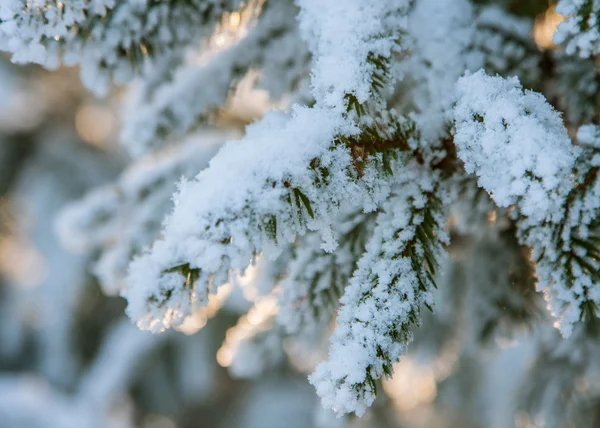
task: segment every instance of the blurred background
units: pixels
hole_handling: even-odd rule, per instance
[[[395,367],[395,376],[381,385],[383,392],[364,419],[339,419],[321,409],[315,393],[305,377],[326,353],[326,340],[318,351],[304,352],[302,341],[283,341],[268,334],[277,303],[271,297],[260,294],[260,269],[236,278],[180,329],[156,335],[138,330],[124,314],[125,303],[114,290],[103,290],[93,272],[98,264],[114,261],[99,248],[115,247],[115,251],[129,251],[119,246],[133,223],[155,229],[160,225],[142,223],[162,217],[154,212],[151,219],[125,203],[105,214],[112,219],[110,233],[103,229],[88,230],[88,239],[64,233],[78,217],[63,212],[92,189],[105,189],[86,197],[103,200],[122,197],[129,191],[118,183],[129,160],[117,142],[123,106],[123,90],[115,90],[111,98],[97,99],[85,91],[74,68],[49,72],[36,67],[19,67],[0,56],[0,428],[210,428],[413,427],[507,427],[534,428],[544,424],[518,408],[523,397],[516,393],[530,368],[538,335],[525,328],[507,338],[495,337],[492,346],[465,346],[467,334],[456,329],[449,334],[443,307],[427,318],[417,337],[412,352]],[[216,113],[211,127],[199,128],[179,152],[155,155],[124,171],[127,177],[144,179],[144,164],[165,162],[167,170],[178,156],[196,155],[204,165],[222,142],[241,134],[244,125],[286,100],[271,101],[266,92],[255,88],[251,72],[236,87],[227,108]],[[440,298],[459,300],[460,294],[444,295],[445,282],[469,283],[461,266],[478,243],[462,242],[453,250],[446,271],[447,280],[441,282]],[[551,35],[560,18],[542,2],[531,2],[538,16],[534,30],[535,40],[541,49],[551,48]],[[163,183],[160,210],[168,212],[177,177],[196,174],[172,168],[173,182]],[[241,349],[239,344],[249,337],[260,338],[261,349]],[[231,16],[229,23],[237,27],[241,17]],[[236,368],[235,361],[242,359],[245,363]],[[129,243],[133,249],[145,243]],[[216,45],[227,42],[216,37]]]

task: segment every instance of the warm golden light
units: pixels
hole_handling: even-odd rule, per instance
[[[242,5],[238,10],[231,12],[227,12],[223,14],[221,21],[214,34],[210,39],[209,46],[213,52],[217,52],[233,44],[246,37],[253,21],[260,13],[265,0],[251,0]]]
[[[241,316],[236,325],[227,331],[225,340],[217,353],[217,363],[223,367],[227,367],[231,365],[237,349],[242,341],[270,328],[272,319],[278,312],[277,298],[272,295],[257,298],[253,306],[246,315]]]
[[[115,127],[115,119],[109,107],[97,105],[85,105],[79,109],[76,115],[75,122],[76,129],[79,135],[84,141],[97,146],[104,146],[113,134]]]
[[[410,358],[406,357],[394,365],[394,376],[390,379],[383,381],[383,387],[386,393],[392,400],[395,407],[402,412],[411,410],[421,405],[432,403],[437,395],[437,385],[433,369],[425,365],[420,365]]]
[[[260,258],[263,256],[259,256],[256,264],[248,266],[245,271],[243,275],[238,275],[235,281],[237,285],[241,288],[245,299],[250,302],[254,302],[259,296],[259,291],[255,285],[257,279],[258,271],[257,267],[260,262]]]
[[[210,318],[214,317],[222,306],[231,293],[232,288],[231,284],[227,283],[222,286],[218,289],[216,294],[209,296],[208,304],[206,306],[199,308],[190,316],[185,319],[181,325],[174,327],[177,330],[182,332],[187,335],[193,335],[205,326]]]
[[[241,15],[239,12],[235,11],[236,12],[232,12],[229,18],[229,26],[235,31],[238,29],[241,21]]]
[[[30,288],[38,286],[43,282],[47,275],[48,271],[48,267],[45,258],[36,249],[32,244],[24,241],[15,236],[10,236],[3,238],[0,247],[0,272],[14,285],[26,288]]]
[[[565,17],[557,13],[554,6],[550,6],[543,15],[537,17],[534,24],[533,32],[533,36],[536,43],[541,49],[548,49],[554,47],[553,38],[553,34],[558,26],[565,18]]]

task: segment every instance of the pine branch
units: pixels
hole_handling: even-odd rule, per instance
[[[57,232],[63,244],[74,252],[98,252],[99,256],[93,267],[93,272],[98,278],[105,293],[113,295],[119,293],[124,287],[124,282],[129,261],[160,235],[163,217],[172,209],[171,197],[177,186],[177,181],[184,177],[192,178],[198,170],[206,166],[216,151],[216,147],[202,144],[196,141],[185,144],[172,151],[157,158],[144,158],[133,164],[123,172],[116,182],[94,189],[81,199],[63,208],[57,219]]]
[[[548,83],[548,92],[552,100],[556,98],[556,103],[564,113],[570,125],[575,126],[580,126],[586,123],[597,123],[600,111],[600,77],[594,58],[583,59],[567,55],[563,52],[553,52],[551,59],[551,66],[554,71],[552,78]]]
[[[575,184],[566,197],[562,206],[561,222],[547,222],[538,229],[531,227],[523,227],[521,233],[522,239],[535,244],[535,236],[541,233],[551,238],[552,247],[533,247],[540,283],[538,287],[547,291],[551,297],[552,309],[553,313],[560,316],[562,329],[565,335],[569,334],[575,322],[584,320],[589,323],[597,323],[598,313],[597,309],[600,302],[598,287],[600,283],[600,210],[600,165],[599,132],[596,126],[583,126],[578,133],[578,139],[583,148],[578,157],[573,170]]]
[[[472,44],[473,51],[483,54],[484,58],[482,66],[489,75],[498,74],[505,77],[509,77],[517,75],[526,87],[540,90],[540,77],[542,72],[543,58],[542,53],[536,45],[531,35],[533,30],[533,21],[530,19],[518,17],[505,11],[496,5],[481,8],[476,18],[476,32]]]
[[[591,243],[583,245],[572,239],[593,237],[590,228],[598,214],[596,191],[596,173],[592,168],[597,157],[572,145],[558,114],[538,95],[531,92],[523,93],[520,85],[479,74],[463,79],[481,91],[473,98],[469,93],[473,90],[463,86],[467,98],[460,100],[456,107],[457,132],[455,136],[460,157],[466,162],[467,171],[476,171],[480,185],[493,195],[494,200],[502,207],[514,204],[513,217],[517,220],[518,236],[521,243],[531,248],[538,278],[538,289],[544,291],[551,311],[558,319],[557,324],[566,337],[570,334],[573,324],[585,317],[595,316],[598,295],[596,281],[600,278],[595,250],[590,252]],[[516,109],[509,116],[505,106],[510,104]],[[534,159],[529,157],[531,153],[537,153]]]
[[[338,325],[332,337],[328,361],[319,364],[310,378],[324,406],[332,408],[339,413],[354,412],[360,416],[373,401],[377,392],[376,381],[383,376],[392,376],[392,367],[412,339],[411,327],[419,324],[419,312],[422,305],[431,310],[431,291],[435,286],[434,278],[442,243],[445,239],[441,202],[438,195],[441,188],[418,173],[420,167],[415,167],[414,181],[401,184],[398,188],[398,195],[391,198],[378,216],[375,231],[341,300],[342,305],[337,318]]]
[[[335,239],[334,243],[324,242],[319,233],[312,232],[307,234],[294,245],[294,253],[288,266],[289,274],[280,284],[281,293],[279,301],[280,309],[278,316],[279,323],[284,326],[287,334],[295,334],[325,325],[330,319],[359,259],[365,250],[366,241],[371,231],[372,221],[375,214],[363,214],[360,210],[346,215],[336,223],[331,239]],[[329,252],[324,251],[323,247],[328,248]]]
[[[260,251],[277,251],[277,246],[309,228],[320,228],[331,222],[343,203],[350,201],[371,211],[387,196],[390,171],[398,171],[412,156],[398,149],[396,154],[390,155],[387,143],[382,145],[387,151],[372,154],[365,162],[352,157],[351,150],[342,142],[346,137],[330,135],[331,146],[316,157],[311,153],[308,168],[286,172],[276,179],[267,170],[262,186],[254,177],[241,180],[239,170],[228,166],[228,171],[212,171],[225,186],[232,186],[222,174],[237,174],[233,181],[241,186],[258,186],[236,211],[223,207],[203,206],[205,220],[194,225],[204,247],[203,251],[212,251],[201,265],[194,261],[193,268],[206,272],[198,276],[204,279],[186,292],[183,306],[178,306],[176,289],[184,291],[187,273],[179,274],[169,271],[174,267],[189,264],[192,260],[198,260],[197,249],[190,247],[189,259],[182,259],[179,250],[163,254],[161,248],[153,261],[147,256],[134,261],[135,271],[140,273],[140,291],[148,288],[148,275],[157,276],[150,281],[158,286],[152,294],[140,294],[134,313],[143,315],[151,313],[150,318],[176,320],[169,313],[181,313],[180,321],[194,305],[202,304],[212,288],[225,282],[230,267],[244,266]],[[282,129],[282,139],[294,134],[293,129],[305,128],[304,123],[315,123],[315,119],[324,120],[323,114],[304,110],[301,120],[291,120],[289,130]],[[188,188],[214,195],[215,189],[208,189],[197,181],[185,182],[176,198],[182,201],[198,200],[201,196],[190,196]],[[288,157],[290,145],[279,145],[283,140],[276,141],[278,145],[265,150],[264,155],[277,158],[277,150],[285,150]],[[128,294],[131,301],[138,299],[129,293],[136,293],[138,279],[134,280],[130,271]],[[396,126],[403,122],[396,119],[390,124],[380,124],[382,132],[397,131]],[[327,131],[327,125],[314,129],[318,138],[313,141],[319,145]],[[176,247],[189,240],[188,232],[167,244]],[[307,159],[306,149],[311,147],[303,140],[300,153],[295,160]],[[212,164],[219,165],[218,158],[226,159],[231,153],[221,151]],[[180,215],[189,216],[178,205],[170,221]],[[180,229],[179,222],[170,225],[171,231]],[[240,159],[249,174],[247,159]],[[233,191],[229,189],[220,191],[225,195]],[[158,240],[158,249],[166,244]],[[232,150],[244,150],[239,147],[230,146]],[[257,147],[248,140],[252,150]],[[405,132],[409,142],[413,139]],[[359,170],[357,162],[362,162]],[[267,129],[271,136],[273,130]]]
[[[587,236],[594,237],[590,227],[598,216],[598,205],[595,201],[597,177],[595,148],[581,152],[572,146],[560,119],[541,97],[533,98],[533,93],[521,93],[519,85],[513,89],[507,84],[504,102],[514,103],[522,112],[520,116],[531,123],[522,133],[514,117],[509,117],[500,104],[494,109],[494,104],[500,102],[498,97],[491,102],[480,103],[485,97],[466,98],[457,104],[457,133],[455,137],[461,158],[466,162],[467,171],[476,171],[480,185],[493,194],[494,200],[501,206],[515,205],[514,216],[517,220],[519,241],[532,249],[538,278],[538,289],[543,290],[549,299],[552,313],[559,318],[558,324],[565,335],[569,335],[574,323],[586,317],[595,317],[598,300],[596,283],[599,279],[596,245]],[[471,84],[483,88],[487,86],[493,94],[506,82],[479,74],[469,78]],[[523,144],[517,137],[525,138],[526,147],[536,147],[537,156],[532,162],[524,161],[529,154],[520,151]],[[512,157],[517,164],[530,164],[519,172],[507,163],[503,168],[499,165]],[[554,152],[542,161],[543,151],[548,149],[549,140],[555,146]],[[483,153],[478,145],[483,142],[489,143]],[[502,141],[502,151],[492,146]],[[500,171],[511,171],[511,176],[501,175]],[[539,139],[539,135],[547,135],[548,139]],[[490,153],[497,157],[495,161],[491,160]]]
[[[276,257],[280,242],[291,241],[308,229],[319,230],[329,227],[343,203],[349,202],[372,212],[389,194],[388,173],[407,161],[407,156],[391,160],[381,154],[371,158],[360,175],[354,168],[355,162],[347,146],[340,144],[340,137],[352,137],[365,133],[364,120],[357,124],[342,105],[328,105],[316,91],[317,105],[310,109],[297,107],[289,118],[274,113],[248,129],[246,138],[234,144],[228,144],[213,160],[210,168],[193,181],[183,183],[176,197],[175,213],[167,220],[164,240],[157,241],[149,253],[135,260],[129,269],[128,313],[144,327],[160,329],[182,321],[192,308],[205,303],[208,293],[226,281],[229,270],[233,267],[246,268],[262,250]],[[373,77],[381,72],[381,57],[389,57],[398,43],[389,39],[389,29],[377,27],[357,34],[354,28],[348,28],[348,37],[354,37],[366,50],[362,59],[357,87],[368,88],[374,107],[382,101],[373,85]],[[189,290],[186,286],[188,274],[170,271],[175,267],[186,266],[199,270],[198,281]],[[313,53],[327,62],[340,53],[326,44]],[[362,19],[348,4],[335,19],[341,19],[348,14],[354,19]],[[379,123],[383,130],[393,130],[398,120],[391,114],[389,123]],[[251,162],[238,155],[246,150],[257,154]],[[387,5],[381,4],[372,13],[388,13]],[[339,34],[324,32],[320,36],[338,38]],[[276,168],[264,169],[264,165],[280,165]],[[188,224],[190,215],[195,219],[193,225]]]
[[[567,17],[565,21],[560,24],[554,36],[554,42],[564,45],[567,54],[572,55],[576,53],[583,58],[587,58],[600,53],[600,34],[598,31],[598,20],[600,16],[600,5],[597,1],[591,0],[560,0],[556,7],[557,13]]]
[[[263,73],[272,73],[271,67],[277,67],[280,74],[276,81],[288,91],[293,88],[300,72],[305,72],[304,67],[286,74],[281,67],[266,60],[274,56],[283,43],[288,44],[289,53],[300,63],[308,63],[308,53],[297,31],[295,18],[296,10],[292,2],[283,1],[279,2],[267,2],[256,22],[249,30],[248,35],[212,57],[208,63],[199,65],[195,64],[182,67],[175,72],[172,81],[163,82],[150,99],[142,98],[134,101],[128,109],[129,113],[120,137],[132,153],[137,156],[184,137],[201,125],[213,120],[219,110],[229,98],[232,86],[252,69],[261,69]]]
[[[241,2],[236,0],[189,1],[185,0],[140,2],[105,0],[91,2],[63,2],[48,0],[42,6],[21,0],[9,0],[0,7],[0,49],[12,53],[14,62],[32,62],[55,68],[63,61],[69,63],[82,63],[82,80],[92,89],[100,93],[105,92],[110,80],[127,81],[134,77],[140,70],[142,63],[150,59],[157,60],[161,57],[186,48],[188,44],[212,33],[224,12],[234,10]]]

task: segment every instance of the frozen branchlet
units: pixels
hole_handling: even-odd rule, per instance
[[[145,59],[171,55],[177,50],[184,49],[190,43],[212,34],[224,11],[233,10],[241,3],[237,0],[202,0],[166,2],[151,2],[131,0],[116,1],[112,0],[74,0],[59,2],[48,0],[6,0],[0,7],[0,49],[13,54],[13,61],[22,63],[31,62],[54,68],[62,62],[69,64],[80,64],[82,79],[87,86],[99,93],[105,93],[110,81],[125,82],[133,78]]]
[[[528,293],[537,285],[560,329],[567,337],[581,320],[587,326],[597,321],[600,298],[600,133],[597,122],[600,81],[594,57],[600,53],[599,0],[560,0],[557,11],[567,15],[555,38],[562,45],[543,49],[531,37],[535,16],[516,17],[506,3],[463,0],[174,0],[170,1],[114,0],[5,0],[0,7],[0,49],[10,53],[14,62],[37,62],[45,65],[80,64],[85,84],[100,92],[113,83],[139,78],[123,119],[121,140],[136,159],[114,185],[101,187],[65,210],[57,226],[64,241],[75,249],[95,249],[100,255],[94,270],[108,293],[121,292],[128,302],[127,313],[141,328],[159,331],[185,323],[221,287],[241,273],[256,281],[252,308],[227,335],[218,361],[238,375],[256,375],[290,355],[290,343],[312,337],[318,347],[336,316],[327,360],[317,366],[310,379],[326,408],[362,415],[375,399],[377,381],[390,375],[411,341],[423,307],[431,309],[437,262],[448,243],[447,231],[457,238],[452,277],[437,301],[447,307],[433,318],[446,340],[462,340],[454,355],[472,353],[472,345],[500,333],[509,335],[537,315],[538,300]],[[227,122],[244,84],[256,76],[249,87],[265,89],[260,98],[280,107],[248,125],[242,137],[226,142],[218,152],[185,142],[189,136]],[[313,359],[299,370],[309,373],[315,364]],[[461,333],[461,317],[473,325]]]
[[[354,158],[351,148],[363,143],[362,150],[366,149],[374,136],[360,134],[360,130],[345,118],[328,109],[296,108],[290,117],[282,113],[271,113],[260,122],[248,128],[246,136],[242,141],[228,143],[212,161],[210,167],[193,180],[182,182],[175,198],[175,210],[165,221],[164,238],[154,244],[150,252],[135,260],[130,267],[127,293],[130,315],[135,319],[147,318],[166,326],[183,319],[194,305],[201,304],[212,288],[226,282],[230,268],[245,268],[260,250],[272,256],[278,255],[278,244],[290,241],[307,230],[327,230],[344,202],[371,211],[389,194],[388,171],[396,161],[384,149],[410,148],[407,132],[400,123],[380,124],[387,137],[378,136],[384,144],[379,148],[383,153],[375,153],[364,163]],[[374,133],[383,131],[366,128]]]
[[[560,222],[546,225],[538,230],[527,225],[523,232],[525,243],[532,248],[538,277],[538,287],[549,301],[551,311],[557,318],[556,324],[565,336],[569,336],[575,324],[581,320],[593,323],[599,315],[597,309],[600,302],[600,289],[597,284],[600,279],[600,271],[598,239],[600,230],[598,220],[600,213],[600,182],[598,178],[600,170],[600,131],[596,125],[587,125],[580,128],[577,135],[578,143],[582,149],[577,157],[573,173],[575,182],[563,204],[562,211],[563,216]]]
[[[567,53],[571,55],[576,54],[583,58],[587,58],[595,55],[600,52],[600,33],[599,29],[600,3],[596,0],[560,0],[557,5],[556,11],[567,19],[560,24],[554,36],[554,42],[565,46]]]
[[[185,316],[198,299],[201,303],[210,291],[208,282],[211,276],[215,287],[225,282],[230,268],[245,268],[258,250],[293,238],[297,230],[302,230],[312,217],[327,215],[328,205],[316,203],[317,191],[312,184],[319,173],[306,167],[313,159],[322,157],[324,152],[333,156],[322,167],[349,165],[351,156],[345,151],[330,152],[321,143],[334,140],[335,125],[343,125],[343,120],[316,110],[299,109],[291,116],[272,113],[261,122],[249,128],[243,141],[228,143],[212,161],[210,167],[193,180],[182,183],[176,196],[174,212],[166,219],[164,239],[155,243],[151,252],[135,260],[130,268],[127,293],[130,315],[136,320],[148,315],[168,326],[171,322],[169,314],[175,311],[179,318]],[[184,272],[170,271],[180,266],[185,267]],[[307,135],[307,129],[312,131],[312,135]],[[302,141],[293,139],[302,136]],[[272,165],[280,165],[276,170]]]
[[[467,75],[457,82],[457,100],[454,110],[456,130],[454,140],[460,159],[464,162],[466,171],[477,175],[479,185],[487,190],[499,207],[507,207],[518,202],[520,213],[535,222],[560,221],[561,214],[556,214],[570,188],[570,176],[576,153],[559,114],[550,106],[542,95],[531,91],[524,91],[517,78],[506,79],[486,75],[483,71]]]
[[[486,189],[500,206],[517,205],[513,215],[517,221],[518,235],[522,243],[532,248],[538,279],[537,288],[543,291],[552,312],[557,318],[556,324],[566,337],[570,334],[574,323],[583,318],[597,316],[598,288],[593,285],[598,276],[598,271],[594,220],[598,214],[597,174],[598,170],[597,139],[596,128],[592,126],[581,127],[578,136],[583,149],[572,146],[560,117],[539,94],[523,91],[517,80],[505,80],[479,72],[462,78],[458,85],[459,97],[455,110],[456,130],[455,141],[459,156],[465,163],[466,170],[478,175],[480,185]]]
[[[340,302],[341,306],[337,318],[337,326],[332,336],[328,360],[318,365],[310,380],[315,387],[325,407],[329,407],[342,414],[352,412],[361,416],[374,400],[376,392],[375,381],[384,375],[391,376],[393,371],[392,366],[405,351],[412,337],[411,326],[418,324],[421,305],[431,307],[432,301],[431,292],[435,285],[433,278],[441,250],[441,244],[446,238],[442,228],[445,220],[439,195],[440,190],[436,178],[424,176],[417,166],[405,174],[406,182],[401,182],[394,189],[394,195],[384,205],[377,217],[375,230]]]
[[[201,169],[206,166],[216,151],[217,145],[207,136],[203,139],[193,139],[167,154],[160,157],[148,156],[131,165],[121,176],[118,182],[96,188],[79,201],[64,208],[57,220],[57,231],[65,246],[75,251],[99,251],[100,255],[94,266],[94,270],[105,292],[109,294],[118,294],[124,287],[124,280],[129,262],[132,256],[139,253],[159,236],[163,218],[170,210],[172,206],[171,196],[176,189],[176,183],[183,177],[191,178]],[[212,139],[226,138],[217,133]]]
[[[293,254],[288,265],[289,274],[280,282],[280,302],[279,323],[284,326],[287,334],[297,334],[303,331],[317,328],[329,322],[341,296],[356,266],[358,260],[365,250],[366,240],[369,235],[372,221],[367,220],[375,214],[363,214],[359,209],[343,215],[332,232],[332,237],[337,245],[331,246],[316,232],[307,233],[293,249]]]
[[[339,111],[345,109],[350,98],[363,105],[372,95],[373,86],[381,86],[386,83],[378,62],[372,59],[390,59],[393,51],[397,50],[400,37],[406,26],[406,15],[409,4],[409,0],[370,1],[352,0],[341,3],[334,0],[297,0],[300,7],[299,25],[313,55],[312,82],[313,93],[318,104]]]
[[[277,97],[292,91],[304,72],[308,61],[308,55],[304,42],[300,39],[295,21],[296,8],[290,1],[267,3],[260,16],[243,39],[212,56],[207,62],[200,64],[193,64],[177,69],[172,78],[155,88],[150,96],[143,90],[133,98],[127,110],[127,116],[121,136],[124,143],[133,155],[137,156],[176,139],[183,137],[199,124],[206,121],[210,115],[227,101],[233,82],[239,79],[252,68],[261,69],[265,76],[263,80],[271,89],[270,93]],[[288,57],[282,57],[281,52],[289,53]],[[272,69],[277,68],[277,76],[272,75],[276,72]]]
[[[598,116],[599,110],[597,106],[600,105],[600,77],[597,71],[597,66],[594,58],[583,59],[567,55],[563,52],[555,52],[553,56],[556,66],[556,79],[554,84],[549,87],[550,94],[548,96],[557,100],[557,105],[564,113],[566,119],[576,127],[591,122]]]
[[[405,132],[406,125],[389,115],[374,126],[361,128],[346,111],[351,110],[359,116],[366,112],[357,95],[350,93],[333,106],[316,88],[317,105],[312,108],[295,106],[290,114],[270,113],[261,121],[249,127],[242,141],[228,143],[212,161],[210,167],[193,180],[183,182],[175,196],[175,210],[165,221],[164,238],[154,244],[150,252],[135,260],[131,265],[126,293],[129,301],[128,313],[145,327],[159,329],[181,321],[194,306],[204,303],[209,292],[226,281],[231,268],[245,269],[258,252],[264,251],[272,257],[278,255],[278,243],[290,241],[307,230],[330,230],[330,225],[343,202],[371,211],[388,196],[390,186],[388,176],[392,168],[388,149],[410,150],[410,139]],[[352,83],[374,88],[383,87],[387,75],[386,58],[380,50],[375,57],[368,52],[383,44],[392,52],[391,35],[375,29],[372,19],[362,32],[352,33],[345,21],[363,19],[367,12],[378,18],[393,12],[376,2],[364,10],[359,4],[341,9],[332,24],[329,20],[314,22],[324,27],[312,29],[319,35],[313,61],[330,61],[329,57],[337,53],[328,39],[337,37],[333,33],[345,30],[358,48],[352,53],[361,65]],[[318,82],[319,74],[313,74],[313,80]]]

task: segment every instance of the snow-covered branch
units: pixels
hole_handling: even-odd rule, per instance
[[[576,54],[583,58],[587,58],[600,53],[600,35],[598,19],[600,15],[600,3],[595,0],[560,0],[557,5],[556,11],[567,18],[559,25],[554,37],[554,41],[565,46],[567,53],[571,55]]]
[[[133,78],[146,58],[159,58],[185,48],[191,43],[211,34],[225,11],[233,10],[240,5],[240,0],[201,0],[164,2],[160,1],[110,0],[74,0],[59,2],[52,0],[6,0],[0,6],[0,49],[13,54],[13,61],[21,63],[33,62],[52,68],[57,67],[62,62],[69,64],[80,64],[82,79],[88,87],[98,93],[105,93],[111,80],[123,83]]]
[[[394,194],[383,206],[377,218],[374,233],[340,302],[342,306],[337,317],[337,326],[332,337],[328,360],[318,365],[310,380],[315,386],[324,406],[329,407],[340,413],[354,412],[361,416],[376,396],[376,381],[383,376],[391,376],[393,372],[392,366],[406,350],[407,346],[412,339],[411,327],[419,324],[421,306],[432,307],[432,290],[435,286],[434,277],[442,244],[447,238],[442,228],[445,220],[439,195],[440,189],[436,176],[429,176],[415,165],[410,172],[405,172],[405,180],[393,189]]]

